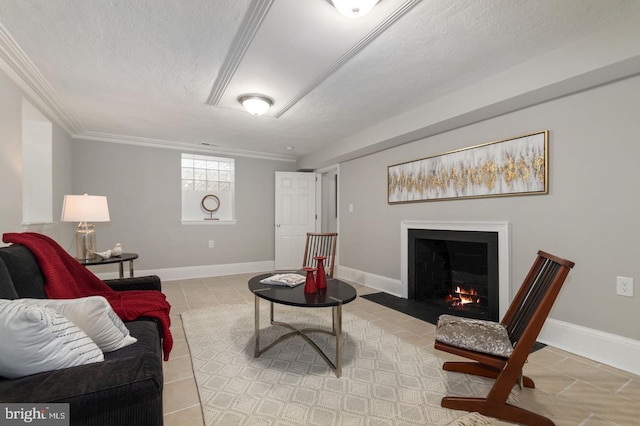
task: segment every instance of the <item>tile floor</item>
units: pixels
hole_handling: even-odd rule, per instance
[[[601,425],[640,426],[640,377],[551,347],[546,347],[532,354],[524,372],[535,380],[537,389],[524,389],[519,396],[519,405],[537,412],[545,411],[558,426]],[[253,295],[247,290],[247,281],[254,273],[228,276],[163,282],[163,290],[172,305],[172,331],[175,343],[170,360],[164,364],[164,420],[166,426],[198,426],[203,424],[202,415],[187,344],[185,340],[180,314],[185,311],[207,306],[246,303],[253,303]],[[345,311],[376,323],[380,327],[415,345],[420,346],[444,359],[454,359],[451,355],[433,349],[434,326],[362,298],[358,298],[344,307]],[[354,284],[359,294],[365,294],[374,291],[366,287]],[[510,423],[495,421],[494,425],[509,425]]]

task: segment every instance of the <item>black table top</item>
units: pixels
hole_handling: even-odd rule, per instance
[[[94,259],[87,260],[81,259],[78,261],[83,265],[94,265],[109,264],[128,261],[131,261],[138,258],[140,256],[135,253],[123,253],[117,256],[112,256],[106,259],[102,259],[99,256]]]
[[[327,289],[318,290],[316,293],[310,294],[304,293],[305,283],[301,284],[295,287],[290,287],[268,284],[263,284],[259,281],[275,274],[273,273],[266,273],[251,278],[248,283],[249,290],[253,292],[259,297],[272,302],[286,305],[302,307],[331,307],[351,302],[356,298],[357,294],[355,288],[349,284],[336,279],[327,279]]]

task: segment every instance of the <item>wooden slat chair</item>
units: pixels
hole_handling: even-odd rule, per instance
[[[466,373],[496,379],[486,398],[458,397],[444,397],[441,401],[441,407],[476,412],[493,417],[527,425],[554,425],[553,421],[541,415],[510,404],[506,402],[514,386],[518,382],[526,387],[535,388],[533,380],[522,375],[523,366],[532,349],[556,298],[568,274],[574,263],[539,250],[536,260],[500,323],[443,315],[439,318],[436,334],[435,348],[447,352],[473,360],[473,362],[444,362],[443,370]]]
[[[326,276],[332,278],[334,273],[335,257],[338,233],[307,233],[306,240],[305,251],[303,261],[303,267],[315,267],[317,263],[314,257],[319,256],[327,257],[324,263],[325,266]]]

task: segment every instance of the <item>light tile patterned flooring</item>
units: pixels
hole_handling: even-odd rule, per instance
[[[545,412],[558,426],[603,425],[640,426],[640,377],[548,346],[532,354],[524,372],[536,381],[536,390],[525,389],[520,393],[518,405],[537,412]],[[164,422],[166,426],[197,426],[203,424],[201,409],[187,345],[180,316],[182,312],[203,307],[243,303],[253,303],[253,296],[247,288],[247,280],[257,274],[241,274],[229,276],[163,282],[163,290],[172,306],[172,331],[175,343],[169,361],[164,364]],[[344,307],[345,311],[373,322],[383,329],[448,360],[456,357],[433,349],[434,329],[433,325],[379,305],[362,298],[358,298]],[[354,284],[359,294],[374,292],[369,288]],[[509,423],[498,421],[494,425],[509,425]]]

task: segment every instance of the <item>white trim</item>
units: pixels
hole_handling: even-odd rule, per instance
[[[336,264],[336,277],[342,280],[354,282],[364,286],[390,294],[398,297],[402,297],[402,286],[399,280],[386,277],[357,270]]]
[[[0,24],[0,69],[4,71],[31,99],[35,103],[52,119],[70,135],[83,131],[84,127],[66,104],[61,99],[51,85],[2,24]]]
[[[401,284],[402,288],[401,297],[408,298],[408,229],[417,229],[451,230],[466,231],[493,232],[498,232],[499,280],[500,285],[499,292],[499,318],[502,318],[505,314],[511,301],[510,291],[511,281],[510,241],[509,232],[509,223],[505,221],[431,221],[406,220],[401,222],[401,240],[400,244],[401,256]]]
[[[537,340],[548,345],[610,366],[633,374],[640,375],[640,365],[637,361],[640,357],[640,341],[553,319],[548,318]],[[357,270],[340,265],[337,270],[338,278],[364,285],[370,288],[401,297],[401,281]]]
[[[157,275],[164,281],[220,276],[249,273],[258,273],[272,271],[274,270],[274,261],[262,261],[260,262],[255,262],[231,264],[205,265],[184,267],[155,269],[139,270],[134,271],[135,276]],[[118,278],[118,272],[96,273],[101,280]],[[125,270],[125,277],[128,276]]]
[[[106,142],[155,148],[178,150],[184,150],[190,152],[206,153],[209,155],[222,155],[238,157],[254,158],[268,160],[293,162],[297,161],[295,156],[252,151],[237,149],[214,145],[197,145],[190,143],[171,140],[149,138],[92,131],[85,131],[71,135],[73,139],[78,139],[92,141]]]
[[[237,223],[239,221],[235,220],[180,220],[181,225],[233,225]]]
[[[640,376],[640,364],[638,360],[640,356],[640,341],[553,319],[548,318],[540,334],[538,341],[559,349],[635,374]]]
[[[37,232],[41,231],[53,229],[57,226],[56,222],[24,222],[21,224],[23,231]]]

